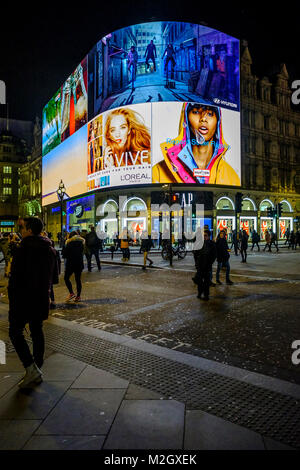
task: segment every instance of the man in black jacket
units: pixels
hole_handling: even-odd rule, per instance
[[[90,273],[92,269],[91,266],[91,259],[94,254],[96,261],[99,272],[101,269],[101,265],[99,257],[99,250],[101,246],[101,242],[97,235],[96,230],[95,232],[95,227],[91,226],[91,231],[87,234],[85,240],[86,240],[87,252],[88,270]]]
[[[39,218],[33,217],[23,218],[21,229],[22,240],[19,246],[15,249],[11,267],[11,272],[8,285],[9,309],[9,335],[12,343],[26,371],[24,378],[19,384],[19,388],[25,388],[32,384],[42,382],[42,373],[40,369],[43,365],[44,349],[43,321],[48,318],[50,301],[49,296],[52,281],[56,267],[56,256],[51,244],[50,240],[40,235],[43,228],[43,223]],[[33,345],[33,354],[31,354],[29,347],[23,335],[24,328],[28,322]]]
[[[224,231],[221,231],[218,236],[217,239],[216,243],[217,255],[217,262],[218,262],[216,274],[216,281],[218,284],[222,284],[222,283],[219,278],[220,271],[222,266],[227,268],[226,269],[226,284],[230,285],[234,283],[229,278],[230,270],[229,257],[230,259],[229,249]]]
[[[209,300],[210,272],[211,274],[212,265],[216,258],[216,249],[215,244],[210,238],[210,231],[205,229],[204,234],[204,242],[202,248],[194,251],[194,256],[197,273],[195,277],[196,282],[198,286],[198,297],[200,300],[203,292],[204,295],[203,300]]]
[[[66,260],[64,279],[67,288],[69,292],[66,302],[73,300],[76,302],[81,302],[81,292],[82,288],[81,277],[82,271],[84,267],[83,258],[85,240],[74,231],[71,232],[63,250],[62,255]],[[74,273],[76,285],[77,295],[75,295],[70,278],[73,273]]]

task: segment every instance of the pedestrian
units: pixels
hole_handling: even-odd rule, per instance
[[[216,244],[210,239],[211,231],[206,229],[203,236],[204,240],[202,248],[197,250],[193,251],[197,273],[193,280],[197,284],[198,288],[198,298],[201,299],[203,293],[204,295],[203,300],[209,300],[209,289],[211,280],[210,278],[212,269],[212,265],[216,258],[217,253],[216,248]]]
[[[92,257],[94,254],[96,261],[99,272],[101,269],[101,265],[99,257],[99,250],[101,246],[101,243],[99,238],[98,237],[94,226],[90,226],[91,231],[86,235],[86,245],[88,250],[88,254],[87,258],[88,262],[88,270],[90,273],[92,269],[91,262]]]
[[[234,247],[235,255],[238,256],[239,244],[239,235],[236,230],[233,230],[232,235],[232,240],[231,249],[233,245]]]
[[[149,236],[147,230],[146,230],[142,232],[141,237],[141,252],[143,253],[144,257],[144,263],[142,269],[145,270],[146,270],[146,261],[149,261],[149,266],[152,266],[153,262],[148,256],[148,254],[154,245],[150,234]]]
[[[291,246],[292,250],[295,249],[296,249],[296,233],[295,235],[294,230],[292,230],[290,234],[289,241],[288,250]]]
[[[242,262],[246,262],[247,257],[248,241],[249,236],[245,230],[243,230],[241,240],[241,250]]]
[[[297,249],[297,245],[299,245],[300,248],[300,232],[298,229],[295,236],[295,249]]]
[[[271,252],[271,249],[273,243],[276,249],[278,253],[278,251],[279,251],[277,239],[277,236],[275,232],[271,231],[271,234],[270,249]]]
[[[285,238],[286,238],[284,245],[287,245],[285,244],[289,243],[290,231],[289,226],[285,232],[284,237]]]
[[[253,251],[255,245],[257,245],[258,249],[258,251],[260,251],[259,240],[260,242],[260,237],[256,230],[253,230],[252,233],[252,246],[251,251]]]
[[[265,233],[265,239],[266,243],[264,248],[263,251],[265,251],[268,246],[269,249],[268,250],[269,252],[273,251],[271,249],[271,236],[268,230],[266,230]]]
[[[8,286],[9,308],[9,337],[26,371],[23,380],[18,384],[20,388],[25,388],[32,384],[41,383],[42,379],[41,369],[43,364],[45,344],[43,330],[43,321],[47,319],[49,314],[49,296],[51,283],[54,275],[56,260],[55,254],[49,239],[42,237],[43,224],[42,220],[36,217],[27,217],[22,219],[21,230],[22,240],[15,250],[13,258]],[[24,328],[28,322],[33,346],[32,354],[23,335]]]
[[[82,271],[84,268],[83,258],[84,246],[85,242],[83,238],[76,233],[76,230],[70,233],[63,250],[63,256],[66,261],[64,279],[67,289],[68,287],[69,294],[65,301],[68,302],[74,299],[75,302],[81,302],[81,292],[82,288],[81,277]],[[70,278],[74,272],[76,285],[77,295],[75,295]]]
[[[121,240],[120,247],[123,254],[123,256],[122,261],[126,262],[129,261],[130,257],[130,253],[129,244],[130,240],[131,240],[128,234],[128,230],[125,228],[124,228],[122,233],[121,234]]]
[[[48,238],[54,251],[56,258],[56,265],[54,271],[50,289],[50,304],[49,308],[51,309],[55,309],[56,308],[54,291],[53,285],[55,284],[59,284],[59,276],[61,273],[61,258],[58,250],[55,249],[55,244],[54,240],[51,239],[51,233],[48,233],[48,235],[45,231],[41,233],[42,236]]]
[[[221,267],[225,267],[226,269],[226,284],[231,285],[234,283],[230,280],[229,274],[230,276],[230,270],[229,257],[230,259],[229,249],[224,231],[222,230],[219,234],[216,241],[217,257],[217,262],[216,281],[218,284],[222,284],[219,277],[220,273]]]

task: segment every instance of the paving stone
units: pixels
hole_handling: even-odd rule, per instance
[[[183,441],[184,419],[184,404],[171,400],[167,401],[159,400],[124,400],[117,415],[103,449],[182,449]]]
[[[119,390],[79,389],[70,389],[56,407],[52,411],[39,429],[38,434],[41,435],[51,434],[64,435],[102,435],[107,434],[125,393],[125,390]]]
[[[64,394],[70,386],[72,382],[44,382],[29,389],[20,390],[16,385],[0,399],[0,420],[7,419],[44,419]]]
[[[16,353],[12,352],[6,354],[6,364],[1,364],[0,367],[0,372],[20,372],[25,373],[24,368],[21,362]]]
[[[86,364],[76,359],[57,353],[53,353],[49,358],[45,360],[42,370],[43,374],[44,381],[73,381],[79,376],[86,366]]]
[[[108,388],[121,389],[125,389],[129,386],[129,381],[120,378],[108,372],[99,369],[92,366],[87,366],[80,375],[75,381],[70,388],[91,388],[104,389]]]
[[[186,412],[185,436],[184,449],[189,450],[264,450],[263,439],[259,434],[230,422],[204,412],[196,410],[191,410]]]
[[[19,373],[13,372],[14,373],[8,372],[0,372],[0,398],[4,396],[7,392],[19,382],[23,376],[23,373]]]
[[[0,420],[0,450],[20,450],[39,426],[41,424],[41,420],[21,420]]]
[[[40,435],[36,436],[32,436],[23,448],[23,450],[101,450],[105,437],[106,436],[43,436]]]
[[[161,394],[152,391],[143,387],[138,386],[133,384],[130,384],[127,391],[125,398],[127,400],[149,400],[153,399],[157,400],[162,399],[166,399]]]

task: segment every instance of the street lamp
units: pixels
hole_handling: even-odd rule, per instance
[[[57,195],[60,202],[61,221],[61,231],[60,244],[60,248],[62,248],[64,239],[63,238],[63,200],[66,193],[66,189],[62,180],[61,180],[59,184],[59,186],[57,190]]]

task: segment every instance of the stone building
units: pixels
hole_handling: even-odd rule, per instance
[[[20,168],[20,182],[19,205],[19,214],[21,217],[30,216],[37,216],[42,217],[42,209],[41,205],[42,193],[42,151],[41,147],[42,137],[42,133],[39,119],[37,117],[33,129],[33,146],[25,164]]]
[[[11,231],[17,230],[17,222],[19,214],[19,208],[18,203],[20,191],[20,173],[21,169],[26,162],[30,151],[30,142],[32,130],[32,123],[21,121],[6,122],[8,121],[1,118],[0,127],[0,232]]]

